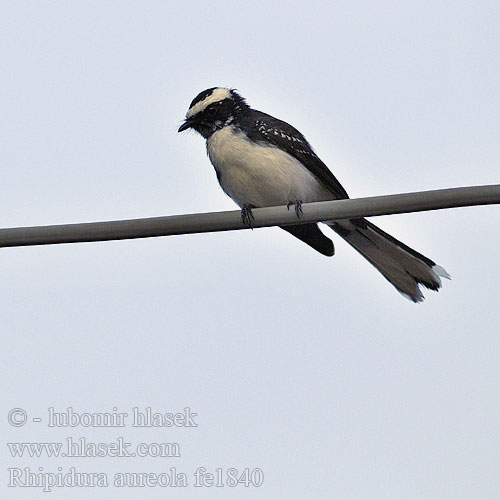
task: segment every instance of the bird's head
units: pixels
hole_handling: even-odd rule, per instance
[[[178,132],[191,128],[200,133],[203,137],[208,138],[216,131],[230,124],[236,119],[250,109],[243,98],[234,90],[221,87],[214,87],[203,91],[194,98],[186,114],[186,118],[183,124],[179,127]]]

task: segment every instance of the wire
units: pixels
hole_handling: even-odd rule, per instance
[[[301,216],[298,220],[293,206],[289,211],[286,206],[261,208],[253,210],[254,219],[251,224],[253,228],[374,216],[491,204],[500,204],[500,184],[492,185],[444,189],[411,193],[311,203],[303,203]],[[233,230],[248,229],[242,220],[240,211],[217,212],[114,221],[0,229],[0,247],[9,247],[129,239]]]

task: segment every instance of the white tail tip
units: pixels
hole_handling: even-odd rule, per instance
[[[451,279],[451,275],[441,266],[439,265],[435,265],[431,268],[434,272],[434,273],[443,278],[452,280]]]

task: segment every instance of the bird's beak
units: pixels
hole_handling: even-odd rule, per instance
[[[191,119],[186,119],[184,123],[179,127],[178,132],[181,132],[186,130],[192,127],[193,123],[193,120]]]

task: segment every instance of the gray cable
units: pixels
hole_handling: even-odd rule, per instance
[[[500,184],[485,186],[454,188],[412,193],[302,204],[303,213],[299,221],[292,206],[289,211],[286,206],[254,209],[253,228],[311,222],[424,211],[458,207],[494,204],[500,204]],[[240,211],[205,213],[102,222],[0,229],[0,247],[37,245],[114,240],[244,229],[248,227],[242,223]]]

